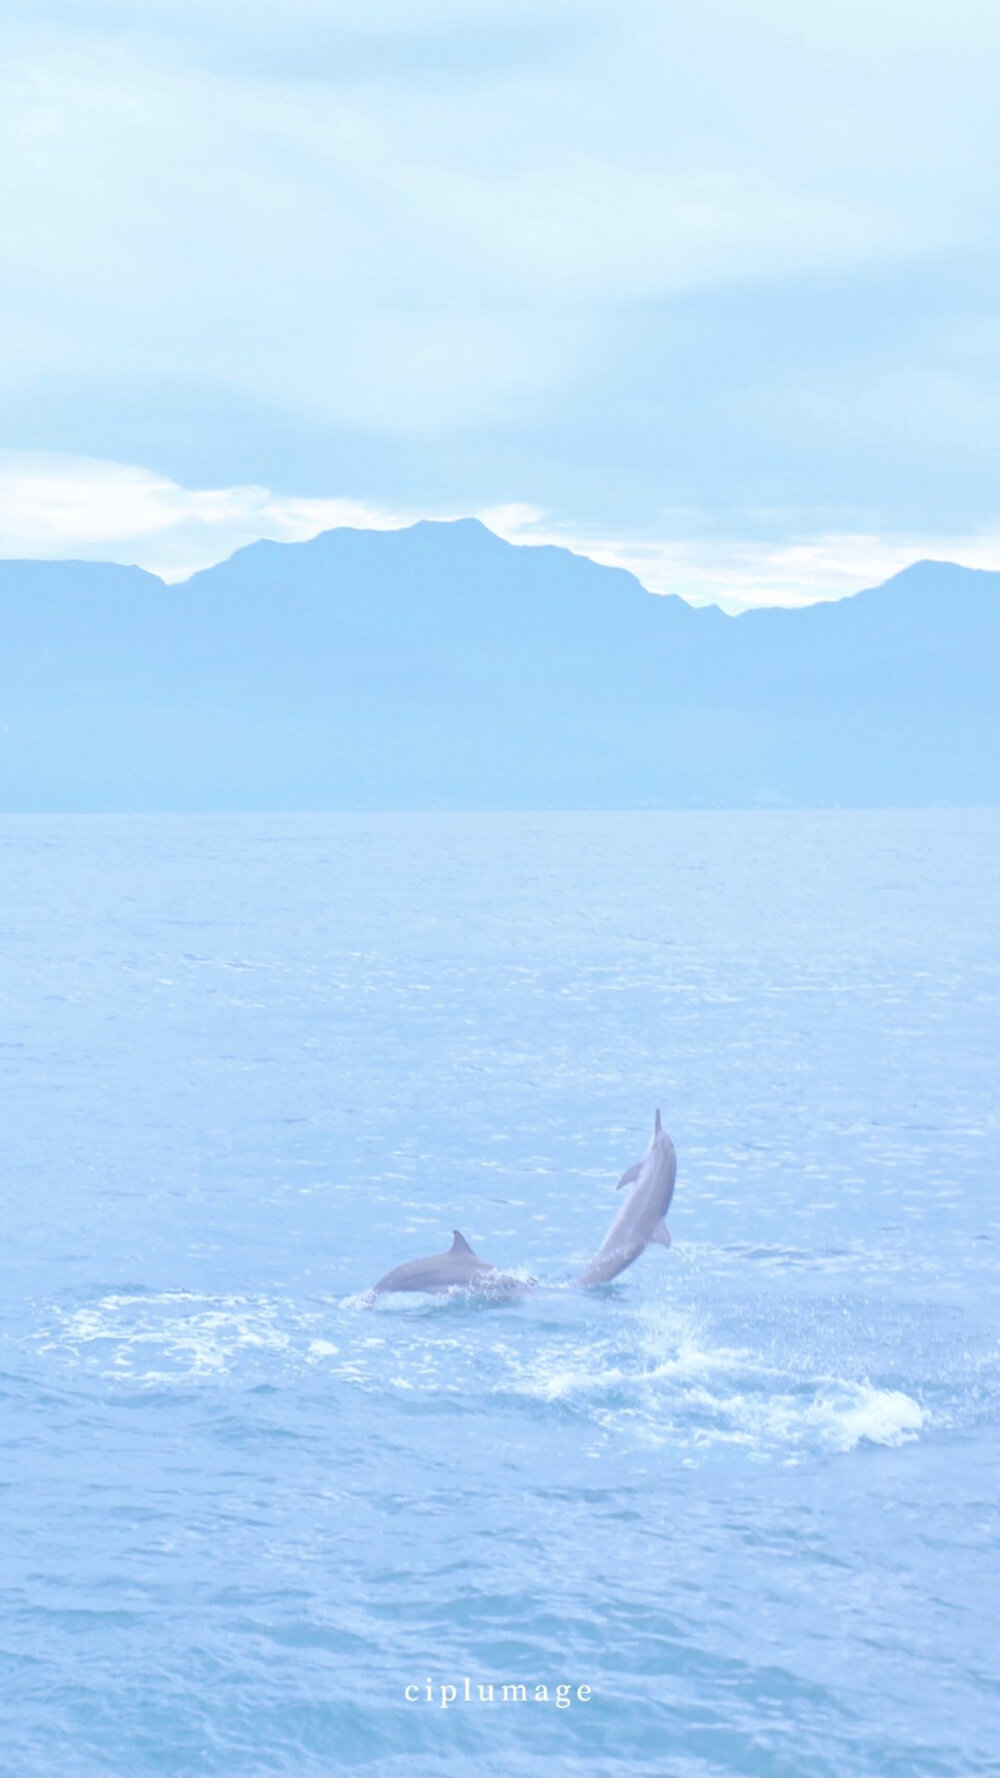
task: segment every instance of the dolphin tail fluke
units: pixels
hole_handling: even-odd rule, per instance
[[[654,1228],[649,1238],[650,1243],[659,1244],[668,1248],[672,1245],[671,1237],[664,1220],[661,1220]]]
[[[453,1232],[453,1240],[450,1252],[457,1253],[473,1254],[473,1250],[461,1232],[456,1229]]]
[[[622,1175],[617,1184],[616,1190],[620,1190],[626,1185],[634,1182],[638,1177],[640,1170],[640,1163],[636,1163],[628,1168]]]

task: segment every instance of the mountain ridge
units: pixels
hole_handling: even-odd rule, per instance
[[[556,545],[509,544],[475,520],[425,521],[390,532],[341,527],[292,545],[261,540],[181,582],[168,583],[138,567],[82,562],[0,561],[0,807],[11,809],[826,806],[1000,802],[1000,746],[993,688],[1000,662],[1000,574],[925,560],[841,600],[730,614],[647,591],[637,577]]]

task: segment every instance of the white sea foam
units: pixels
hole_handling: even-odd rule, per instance
[[[182,1291],[145,1294],[110,1293],[92,1303],[70,1311],[59,1309],[38,1342],[41,1351],[58,1350],[107,1374],[145,1384],[200,1380],[227,1375],[238,1363],[255,1354],[287,1355],[294,1346],[294,1332],[287,1325],[284,1305],[264,1297],[232,1295],[213,1297]]]
[[[929,1415],[912,1397],[899,1390],[879,1389],[868,1383],[840,1384],[838,1391],[824,1390],[814,1405],[814,1416],[826,1429],[830,1438],[840,1449],[848,1450],[863,1442],[890,1446],[902,1444],[917,1437],[928,1421]]]
[[[809,1452],[846,1453],[866,1444],[892,1446],[916,1439],[930,1417],[912,1396],[899,1389],[814,1371],[808,1364],[771,1363],[753,1350],[716,1344],[690,1315],[663,1307],[642,1309],[601,1333],[596,1318],[557,1328],[530,1319],[507,1334],[493,1319],[397,1314],[381,1334],[371,1317],[354,1317],[365,1298],[346,1298],[331,1307],[343,1317],[336,1341],[326,1337],[328,1312],[261,1296],[209,1296],[179,1291],[154,1294],[110,1293],[90,1304],[58,1312],[36,1344],[120,1381],[162,1387],[224,1379],[263,1364],[287,1377],[318,1366],[334,1382],[353,1389],[466,1399],[480,1411],[483,1398],[516,1400],[579,1417],[608,1435],[647,1445],[690,1449],[741,1445],[754,1457],[782,1456],[793,1461]]]
[[[493,1388],[577,1413],[608,1431],[638,1442],[679,1447],[738,1445],[759,1456],[851,1451],[864,1444],[897,1445],[918,1437],[930,1418],[916,1400],[901,1390],[767,1363],[748,1350],[716,1346],[680,1315],[641,1318],[631,1342],[566,1338],[545,1343]]]

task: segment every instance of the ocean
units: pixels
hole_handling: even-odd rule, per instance
[[[550,1778],[964,1778],[1000,1772],[999,1510],[1000,815],[998,811],[686,813],[9,818],[0,821],[0,1056],[3,1084],[0,1534],[0,1771],[4,1778]],[[608,1288],[583,1294],[570,1283],[615,1214],[617,1176],[644,1151],[658,1106],[679,1154],[670,1251],[655,1246]],[[482,1256],[539,1282],[514,1302],[399,1296],[365,1308],[364,1291],[392,1265],[447,1246],[458,1227]]]

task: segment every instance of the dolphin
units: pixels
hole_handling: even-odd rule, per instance
[[[456,1288],[477,1290],[498,1295],[505,1295],[531,1287],[526,1281],[505,1273],[477,1256],[461,1232],[455,1229],[451,1249],[443,1253],[419,1258],[405,1263],[388,1272],[368,1293],[369,1307],[381,1294],[412,1291],[440,1294]]]
[[[631,1184],[634,1188],[613,1221],[598,1252],[575,1281],[580,1286],[587,1287],[610,1281],[634,1262],[650,1243],[671,1246],[671,1238],[664,1219],[672,1199],[676,1176],[676,1155],[670,1136],[663,1131],[660,1112],[657,1108],[652,1137],[643,1159],[626,1170],[618,1181],[617,1190]]]

